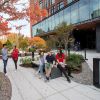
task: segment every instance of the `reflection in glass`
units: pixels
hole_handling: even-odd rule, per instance
[[[79,3],[79,9],[80,21],[84,21],[89,19],[89,0],[80,0]]]
[[[78,2],[74,4],[71,6],[71,22],[72,24],[80,22],[79,21],[79,17],[78,6]]]
[[[71,10],[69,6],[68,9],[67,7],[64,11],[64,21],[68,23],[66,24],[70,24],[70,22],[71,12],[70,14]]]

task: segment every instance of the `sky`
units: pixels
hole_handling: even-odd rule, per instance
[[[30,35],[30,24],[28,22],[28,20],[27,22],[24,18],[23,20],[11,21],[9,23],[9,27],[11,27],[13,29],[9,32],[12,32],[17,33],[15,32],[19,33],[17,29],[16,31],[15,25],[16,26],[24,25],[20,31],[20,33],[24,35],[25,36],[26,36],[30,37],[31,33]],[[25,6],[18,5],[21,3],[25,3],[27,7],[28,3],[28,0],[21,0],[20,3],[19,1],[17,5],[16,3],[16,7],[20,10],[26,6],[24,5]],[[2,17],[7,18],[7,15],[5,14],[2,15],[4,16]]]

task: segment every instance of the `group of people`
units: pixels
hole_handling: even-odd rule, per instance
[[[7,44],[3,44],[3,47],[1,51],[3,63],[4,63],[4,72],[6,75],[7,71],[6,69],[8,58],[8,49],[6,45]],[[15,69],[17,70],[17,64],[19,51],[18,50],[16,47],[15,45],[11,53],[11,56],[13,60],[15,65]]]
[[[44,71],[45,73],[45,80],[46,82],[49,81],[52,68],[55,67],[59,68],[59,69],[65,76],[68,82],[70,83],[71,81],[69,77],[69,76],[72,77],[71,74],[70,70],[69,68],[68,73],[66,73],[65,66],[66,66],[65,61],[65,55],[62,51],[61,48],[58,53],[55,55],[50,51],[46,56],[44,56],[44,52],[40,52],[39,63],[39,67],[37,73],[39,76],[39,78],[43,78],[41,77],[44,76]],[[2,54],[2,58],[4,65],[4,72],[6,75],[7,71],[6,69],[8,58],[8,50],[6,44],[3,44],[3,47],[1,52]],[[16,47],[15,45],[11,53],[11,56],[13,60],[15,65],[15,69],[17,70],[17,64],[19,51],[18,50]]]
[[[59,68],[59,69],[65,76],[68,82],[70,83],[71,81],[69,77],[69,76],[72,77],[71,74],[70,70],[69,69],[67,74],[66,72],[65,65],[66,67],[65,60],[65,54],[61,51],[63,50],[59,50],[59,51],[55,56],[51,51],[49,52],[48,53],[45,57],[43,52],[40,53],[39,65],[39,68],[37,72],[37,73],[39,76],[40,79],[44,74],[43,73],[43,69],[45,69],[45,77],[46,75],[45,81],[49,81],[52,68],[55,67]]]

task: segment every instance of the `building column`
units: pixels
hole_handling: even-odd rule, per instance
[[[96,27],[96,51],[99,52],[100,52],[100,24],[97,24]]]

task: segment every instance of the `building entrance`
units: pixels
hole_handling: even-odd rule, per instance
[[[81,50],[82,49],[86,49],[84,48],[89,49],[96,49],[96,30],[94,29],[89,29],[85,30],[74,30],[73,33],[75,39],[75,43],[73,44],[79,43],[80,45]]]

